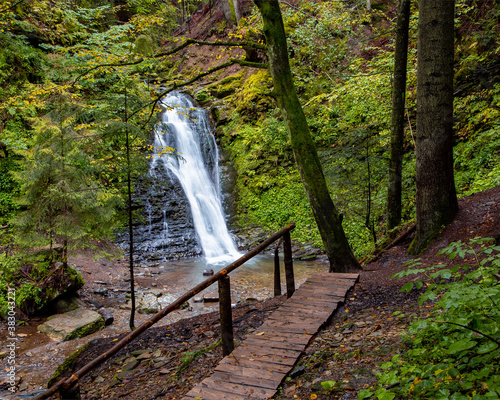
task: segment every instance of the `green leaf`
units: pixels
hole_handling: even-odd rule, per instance
[[[400,290],[400,292],[406,291],[407,293],[411,291],[413,288],[414,284],[413,282],[409,282],[405,284]]]
[[[447,351],[448,354],[454,354],[461,351],[467,350],[475,346],[476,346],[477,342],[469,339],[463,339],[453,343],[452,344]]]
[[[364,389],[358,393],[358,400],[361,400],[372,397],[373,393],[374,392],[368,389]]]
[[[336,385],[336,381],[331,380],[329,381],[325,381],[321,382],[321,386],[327,391],[330,392]]]
[[[477,352],[479,354],[483,354],[488,353],[498,348],[499,347],[498,344],[495,343],[490,341],[478,347]]]
[[[393,393],[386,391],[388,390],[384,388],[380,388],[382,389],[377,390],[374,395],[377,399],[382,400],[390,400],[394,399],[396,395]]]

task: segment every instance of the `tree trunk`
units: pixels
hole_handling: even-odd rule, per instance
[[[439,232],[442,227],[452,221],[458,211],[458,205],[454,183],[453,166],[453,120],[454,38],[454,1],[419,0],[419,9],[417,91],[416,173],[417,186],[416,207],[417,220],[415,237],[409,248],[409,254],[420,254]]]
[[[315,145],[310,134],[307,122],[294,87],[292,76],[289,64],[286,39],[281,13],[278,1],[254,0],[263,18],[271,75],[273,79],[275,95],[286,125],[297,166],[327,253],[330,263],[330,272],[346,272],[358,270],[361,268],[351,250],[341,224],[341,218],[334,205],[329,193]]]
[[[235,23],[238,27],[241,17],[240,2],[240,0],[232,0],[233,1],[234,13]]]
[[[128,199],[127,203],[129,238],[129,272],[130,280],[131,302],[131,308],[129,322],[129,326],[131,330],[135,330],[135,325],[134,321],[136,308],[134,272],[134,263],[133,259],[134,255],[133,226],[132,196],[131,169],[130,152],[129,131],[127,126],[126,128],[126,150],[127,172],[127,195]],[[125,85],[125,123],[128,123],[127,102],[127,88]]]
[[[402,171],[404,128],[405,99],[406,91],[407,56],[408,44],[408,35],[410,11],[410,0],[400,0],[398,11],[396,31],[395,60],[392,93],[391,139],[388,181],[387,218],[387,226],[390,231],[401,223],[402,179]]]
[[[221,3],[223,12],[226,19],[232,28],[232,25],[233,27],[235,22],[233,17],[234,11],[234,5],[233,0],[222,0]]]

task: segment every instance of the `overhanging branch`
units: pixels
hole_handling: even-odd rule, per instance
[[[228,41],[217,41],[213,42],[209,41],[204,41],[192,39],[187,39],[185,42],[177,46],[172,49],[165,52],[155,54],[153,57],[155,58],[172,55],[181,50],[193,44],[212,46],[244,47],[250,47],[261,50],[266,51],[267,47],[263,44],[256,43],[251,41],[234,42]]]
[[[153,106],[147,120],[142,127],[144,127],[151,119],[154,113],[155,106],[165,95],[173,91],[178,89],[189,85],[199,80],[200,79],[220,70],[224,69],[236,64],[247,67],[256,68],[266,69],[268,65],[264,63],[251,62],[239,59],[235,59],[233,58],[226,62],[217,66],[213,67],[206,71],[197,75],[190,79],[182,82],[175,82],[167,89],[163,91],[151,101],[147,103],[145,107],[151,105]],[[141,108],[133,112],[129,117],[133,116],[142,110],[144,107]]]
[[[147,60],[156,59],[172,55],[193,44],[213,46],[245,47],[249,47],[265,51],[267,47],[263,44],[261,44],[250,41],[237,42],[225,41],[217,41],[213,42],[207,41],[203,41],[192,39],[187,39],[185,42],[165,52],[158,53],[146,58],[142,57],[137,60],[126,62],[122,62],[102,64],[92,67],[88,69],[76,77],[71,86],[73,86],[83,77],[91,72],[100,68],[111,67],[120,67],[137,65]],[[240,60],[238,63],[243,66],[248,66],[258,68],[264,68],[257,63]]]

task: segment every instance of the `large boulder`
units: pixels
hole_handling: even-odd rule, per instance
[[[63,263],[56,263],[48,268],[43,268],[38,265],[30,265],[23,268],[24,274],[19,277],[28,276],[33,277],[33,281],[18,284],[21,288],[20,292],[23,292],[23,296],[18,300],[18,307],[25,313],[29,315],[35,314],[43,308],[49,305],[58,298],[74,294],[83,286],[85,282],[82,276],[76,269],[69,266],[64,266]]]
[[[45,334],[54,340],[61,341],[65,341],[70,340],[88,335],[104,328],[105,324],[103,319],[99,313],[85,308],[79,308],[63,314],[59,314],[51,317],[43,324],[38,327],[39,331]]]

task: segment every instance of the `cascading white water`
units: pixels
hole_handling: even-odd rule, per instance
[[[170,94],[162,100],[165,109],[161,116],[162,120],[161,126],[156,130],[154,144],[158,154],[166,147],[173,147],[181,158],[167,155],[161,155],[153,157],[152,170],[158,161],[179,180],[189,202],[196,232],[208,263],[213,263],[231,261],[240,256],[228,231],[221,204],[219,186],[218,151],[214,138],[210,131],[210,127],[205,110],[195,107],[188,96],[178,92]],[[203,157],[202,144],[206,145],[203,149],[212,158],[209,163]]]

